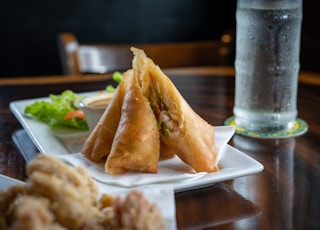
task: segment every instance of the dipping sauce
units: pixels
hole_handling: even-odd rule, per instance
[[[81,101],[79,105],[81,110],[84,112],[88,126],[89,126],[89,130],[92,131],[95,127],[106,109],[112,98],[114,94],[115,93],[102,93],[96,95],[87,97]]]
[[[111,97],[109,98],[110,97],[107,97],[103,98],[97,98],[96,100],[90,101],[88,102],[88,106],[96,107],[101,108],[106,108],[109,103],[110,103]]]

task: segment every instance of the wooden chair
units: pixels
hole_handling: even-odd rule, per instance
[[[162,68],[185,67],[203,66],[224,65],[233,64],[230,59],[233,54],[233,38],[231,34],[225,34],[220,41],[207,41],[175,43],[145,44],[80,44],[74,34],[70,33],[60,33],[58,36],[59,51],[63,70],[63,74],[67,74],[106,73],[116,71],[123,71],[131,68],[133,55],[129,48],[133,46],[144,50],[148,57],[154,60],[154,62]]]

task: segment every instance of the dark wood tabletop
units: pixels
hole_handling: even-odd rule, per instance
[[[308,123],[309,129],[303,136],[281,139],[255,139],[237,135],[228,143],[264,165],[264,170],[259,173],[214,184],[204,188],[175,193],[177,225],[179,229],[320,229],[320,83],[320,74],[311,73],[307,74],[301,72],[298,93],[298,116]],[[65,89],[69,89],[79,92],[103,89],[110,81],[110,75],[88,75],[84,76],[61,76],[7,79],[0,79],[0,173],[21,180],[26,180],[26,162],[12,139],[12,135],[23,128],[9,109],[9,103],[13,101],[31,98],[46,97],[50,93],[60,93]],[[223,125],[226,118],[231,117],[234,103],[234,72],[232,68],[224,68],[180,69],[165,71],[185,98],[196,112],[211,124],[216,126]]]

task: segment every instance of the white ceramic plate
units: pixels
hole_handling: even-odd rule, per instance
[[[33,99],[29,99],[16,101],[10,103],[10,109],[15,116],[21,124],[40,152],[45,153],[51,154],[56,156],[71,153],[75,153],[81,151],[82,144],[88,135],[88,131],[80,131],[73,129],[56,129],[54,130],[45,124],[30,118],[24,115],[24,110],[27,105],[31,104],[37,100],[50,100],[47,98],[37,98]],[[98,90],[94,92],[81,93],[83,95],[91,95],[98,94]]]
[[[0,190],[4,190],[11,186],[18,184],[22,184],[25,183],[19,180],[13,179],[15,178],[8,177],[4,175],[0,174]]]
[[[170,168],[172,165],[184,168],[181,163],[176,164],[176,158],[170,160],[164,163],[159,164],[159,173],[153,175],[147,180],[147,175],[137,174],[125,174],[121,180],[127,181],[125,184],[117,182],[121,176],[111,177],[103,172],[103,166],[84,161],[81,154],[75,154],[81,151],[81,148],[88,133],[78,132],[67,130],[62,132],[58,135],[54,132],[45,124],[34,120],[23,115],[23,112],[26,105],[35,102],[34,101],[40,98],[17,101],[10,103],[10,108],[37,147],[42,153],[54,155],[63,159],[74,165],[81,165],[87,168],[95,179],[99,182],[99,186],[107,191],[119,191],[138,186],[147,185],[155,185],[155,183],[149,181],[155,181],[157,185],[163,185],[173,187],[175,191],[182,191],[211,185],[218,182],[252,174],[257,173],[263,170],[263,165],[240,151],[227,144],[234,133],[234,127],[226,126],[215,127],[216,133],[215,141],[219,152],[219,172],[194,174],[183,171],[177,171],[176,167]],[[161,173],[162,172],[168,173],[168,168],[170,175]]]

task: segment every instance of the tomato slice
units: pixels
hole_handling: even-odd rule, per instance
[[[69,120],[73,118],[81,119],[84,120],[85,118],[84,112],[81,110],[76,110],[69,112],[65,115],[63,119],[65,120]]]

